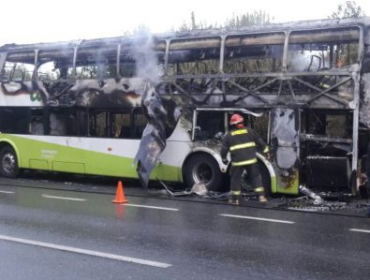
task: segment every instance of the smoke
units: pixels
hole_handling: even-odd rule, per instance
[[[148,80],[151,84],[157,85],[160,81],[160,70],[157,53],[155,51],[155,47],[153,38],[148,29],[144,28],[140,28],[134,33],[133,40],[133,45],[131,49],[131,55],[135,61],[136,67],[136,76],[143,79]]]

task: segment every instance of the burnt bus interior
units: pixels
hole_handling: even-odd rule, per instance
[[[301,180],[313,190],[325,190],[335,192],[346,192],[350,191],[352,151],[352,130],[353,116],[345,111],[306,110],[305,110],[300,113],[301,121],[300,144],[301,153],[300,153],[302,176]]]
[[[357,154],[353,152],[362,143],[357,143],[358,134],[354,120],[355,109],[349,104],[356,99],[353,80],[350,73],[352,65],[359,62],[361,30],[357,27],[330,30],[296,31],[288,34],[278,33],[226,36],[223,50],[219,51],[223,41],[215,38],[199,39],[181,44],[177,41],[169,46],[171,55],[171,47],[175,50],[169,58],[168,79],[172,81],[173,92],[187,94],[192,97],[195,104],[208,104],[217,103],[221,106],[237,106],[257,110],[265,109],[264,118],[249,117],[249,123],[264,139],[268,139],[275,157],[275,162],[281,177],[292,177],[294,169],[299,169],[300,183],[317,190],[340,191],[351,191],[353,177],[352,170],[357,168]],[[201,135],[203,140],[206,135],[213,136],[222,121],[222,116],[218,118],[216,113],[206,112],[211,120],[206,121],[211,128]],[[176,52],[178,58],[182,46],[183,61],[173,59]],[[273,126],[279,127],[280,134],[274,135]],[[284,118],[283,114],[294,115],[291,120]],[[285,40],[288,35],[289,44],[285,45]],[[360,155],[364,153],[364,149],[360,149]],[[290,139],[286,139],[287,135],[291,135]]]
[[[293,176],[295,170],[300,169],[300,182],[316,188],[325,187],[334,190],[350,190],[352,171],[357,169],[358,144],[358,114],[359,88],[354,84],[356,70],[355,66],[359,64],[363,50],[363,27],[355,22],[339,25],[333,21],[328,25],[313,24],[301,29],[292,25],[283,25],[279,28],[268,27],[260,31],[252,30],[225,32],[221,35],[219,31],[198,31],[176,35],[175,37],[161,36],[154,37],[153,55],[157,74],[161,79],[156,89],[161,96],[174,100],[178,106],[189,105],[194,107],[237,107],[266,112],[262,118],[248,117],[250,124],[272,146],[279,176],[286,179]],[[109,40],[98,40],[82,41],[78,46],[73,43],[34,46],[38,50],[23,48],[6,54],[4,67],[1,72],[1,82],[5,84],[14,81],[41,81],[46,90],[45,105],[91,107],[86,113],[82,108],[79,118],[84,118],[88,125],[84,129],[76,128],[71,134],[104,137],[120,134],[119,129],[101,123],[113,120],[123,124],[127,119],[119,113],[113,115],[97,107],[121,107],[129,103],[126,98],[131,89],[127,78],[145,76],[145,67],[137,62],[141,49],[129,40],[113,38]],[[222,128],[223,120],[220,114],[207,112],[198,124],[204,128],[198,138],[203,140],[211,137]],[[288,139],[276,132],[273,127],[285,126],[292,137]],[[123,130],[131,137],[138,137],[131,124]],[[125,90],[117,90],[117,84]],[[56,108],[45,109],[57,112]],[[51,133],[46,128],[43,133]],[[285,115],[292,116],[290,120]]]
[[[105,138],[130,139],[141,139],[144,130],[147,124],[147,121],[141,108],[135,108],[131,110],[121,110],[106,108],[80,108],[58,107],[0,107],[0,133],[42,135]],[[168,136],[172,132],[168,129]]]
[[[230,128],[229,124],[229,120],[233,112],[225,112],[223,111],[217,112],[216,109],[213,111],[199,111],[197,114],[197,118],[195,134],[194,140],[199,141],[212,140],[218,137],[220,133],[225,134]],[[257,117],[239,112],[238,114],[242,115],[245,121],[245,124],[255,130],[263,140],[267,143],[268,139],[268,132],[269,114],[267,110],[261,111],[260,109],[257,113],[264,113],[261,117]]]
[[[4,107],[0,106],[0,133],[58,136],[87,137],[100,138],[135,139],[141,139],[145,128],[149,124],[142,108],[140,107],[128,109],[106,108],[66,107],[24,107]],[[168,138],[172,135],[174,128],[171,124],[166,124],[165,129],[165,137]]]
[[[200,38],[169,39],[165,42],[158,39],[154,48],[158,72],[162,77],[162,82],[157,89],[162,93],[182,96],[197,105],[228,105],[255,108],[269,108],[279,105],[318,107],[332,109],[347,109],[349,101],[353,101],[353,85],[348,68],[359,59],[359,49],[360,31],[357,27],[327,30],[297,31],[276,33],[232,35],[221,37],[200,36]],[[24,82],[36,79],[42,82],[51,100],[58,100],[61,105],[63,99],[75,99],[83,105],[83,96],[79,96],[79,88],[72,88],[78,80],[98,80],[97,86],[92,83],[84,88],[98,90],[106,84],[109,79],[129,78],[141,74],[135,59],[137,54],[133,52],[133,48],[116,40],[109,44],[103,41],[86,42],[77,47],[66,45],[44,49],[40,46],[38,51],[22,49],[8,53],[1,74],[1,82],[19,81]]]

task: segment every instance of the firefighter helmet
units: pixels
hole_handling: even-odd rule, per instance
[[[234,125],[239,124],[244,122],[244,118],[241,115],[237,114],[233,114],[230,119],[230,125]]]

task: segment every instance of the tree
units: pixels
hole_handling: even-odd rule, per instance
[[[224,25],[217,25],[219,24],[209,25],[201,21],[197,21],[194,12],[191,13],[191,23],[189,24],[185,22],[178,28],[178,31],[184,32],[196,29],[208,29],[220,27],[220,28],[235,29],[247,26],[256,25],[263,25],[271,23],[274,18],[264,11],[253,11],[255,12],[235,15],[225,21]],[[174,72],[188,73],[195,74],[217,72],[219,67],[217,59],[212,59],[208,58],[206,59],[198,59],[195,61],[184,62],[179,64]],[[263,61],[256,59],[253,60],[231,59],[224,64],[224,70],[228,68],[230,72],[235,73],[245,72],[246,68],[251,69],[264,69],[264,67],[271,68],[271,64],[276,66],[282,63],[276,59],[266,62],[264,58]],[[234,70],[230,70],[231,67]]]
[[[356,1],[347,1],[347,2],[340,4],[338,4],[337,9],[337,11],[333,12],[331,16],[328,18],[335,19],[352,18],[356,18],[365,16],[365,13],[360,6],[357,5]]]
[[[333,19],[356,18],[362,17],[366,15],[365,14],[361,7],[357,5],[356,1],[347,1],[347,2],[340,4],[338,4],[337,9],[337,11],[333,12],[331,16],[329,18]],[[337,59],[343,60],[341,59],[346,59],[350,61],[354,61],[357,59],[358,53],[358,48],[357,44],[348,44],[346,48],[342,47],[339,58]]]
[[[271,23],[273,19],[269,14],[264,11],[255,11],[251,13],[247,13],[240,15],[233,15],[233,17],[229,19],[227,19],[225,23],[225,27],[230,27],[228,28],[236,29],[242,27],[254,25],[263,25]]]
[[[195,16],[194,12],[191,13],[191,23],[189,24],[185,22],[177,29],[181,32],[188,31],[196,29],[207,29],[216,28],[220,27],[220,28],[224,27],[233,29],[237,29],[241,27],[255,25],[261,25],[268,24],[272,22],[274,18],[264,11],[253,11],[255,12],[236,15],[234,15],[230,18],[226,19],[224,25],[219,25],[219,23],[209,24],[203,21],[197,22]]]

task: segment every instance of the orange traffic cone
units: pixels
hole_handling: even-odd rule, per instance
[[[114,203],[127,203],[128,201],[125,197],[123,189],[123,186],[121,181],[119,181],[117,187],[116,196],[114,200],[111,201]]]

